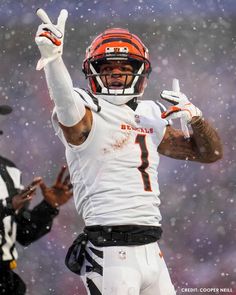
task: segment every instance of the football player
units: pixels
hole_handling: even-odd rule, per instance
[[[24,282],[14,270],[17,266],[17,261],[18,255],[16,247],[16,241],[22,245],[26,246],[42,237],[50,231],[52,226],[53,220],[59,213],[59,207],[68,201],[72,196],[71,185],[69,180],[69,176],[64,177],[66,167],[64,166],[59,173],[55,184],[48,188],[40,176],[35,178],[31,184],[24,188],[21,182],[21,172],[12,161],[4,157],[0,156],[0,294],[13,295],[23,295],[26,291],[26,287]],[[41,188],[43,199],[39,204],[32,209],[28,209],[29,203],[32,199],[37,187]],[[11,107],[4,105],[0,105],[0,115],[6,115],[12,111]]]
[[[159,209],[159,188],[157,174],[159,159],[159,153],[173,158],[208,163],[214,162],[222,157],[222,147],[218,134],[207,121],[203,119],[201,111],[189,101],[187,97],[176,86],[173,91],[163,91],[160,96],[174,105],[164,112],[162,105],[150,100],[141,100],[151,69],[148,50],[139,38],[125,29],[117,28],[108,29],[95,38],[87,50],[83,65],[83,71],[88,81],[89,89],[73,88],[73,84],[62,58],[65,24],[68,14],[66,10],[62,10],[54,26],[44,10],[40,9],[37,13],[43,22],[39,27],[35,39],[42,56],[37,65],[38,70],[44,68],[50,95],[55,104],[52,120],[55,130],[65,146],[67,161],[74,189],[75,203],[78,213],[82,215],[86,226],[82,235],[74,242],[67,255],[66,263],[72,271],[81,275],[89,294],[94,295],[128,294],[137,295],[171,295],[175,293],[167,268],[157,242],[161,235],[161,215]],[[174,129],[169,123],[169,119],[181,118],[185,132]],[[191,125],[192,131],[189,136],[186,131],[187,124]]]

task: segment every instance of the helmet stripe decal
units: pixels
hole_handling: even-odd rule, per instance
[[[115,41],[119,42],[121,41],[131,44],[141,53],[140,50],[136,44],[129,39],[125,38],[116,38],[118,37],[114,38],[115,37],[104,40],[100,43],[97,46],[94,50],[95,52],[101,45]]]

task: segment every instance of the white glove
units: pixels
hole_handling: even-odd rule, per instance
[[[195,106],[189,101],[185,94],[181,93],[179,90],[179,83],[177,79],[173,79],[173,91],[168,91],[166,90],[162,91],[160,95],[162,99],[163,99],[175,105],[170,107],[166,111],[162,113],[162,118],[168,119],[174,119],[179,118],[181,119],[181,123],[182,131],[183,131],[186,138],[190,136],[189,135],[187,124],[191,123],[192,117],[197,116],[202,117],[202,112]]]
[[[65,27],[66,20],[68,16],[68,11],[64,9],[61,11],[57,21],[57,25],[53,25],[51,21],[46,12],[42,9],[38,9],[36,13],[43,22],[38,28],[38,30],[36,34],[35,41],[39,48],[41,54],[41,58],[38,62],[36,68],[37,70],[41,70],[46,65],[62,55],[63,51],[63,43]]]

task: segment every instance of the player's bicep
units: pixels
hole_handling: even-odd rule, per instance
[[[165,134],[158,148],[158,152],[161,154],[172,158],[184,160],[190,160],[194,161],[199,159],[199,154],[198,154],[196,146],[193,141],[192,138],[188,139],[185,139],[182,131],[174,128],[170,126],[168,126],[167,125]]]
[[[74,145],[81,145],[87,138],[91,130],[92,126],[92,113],[90,109],[88,108],[86,108],[85,114],[81,121],[74,125],[69,127],[62,125],[64,124],[59,123],[60,126],[63,132],[65,138],[68,143]]]

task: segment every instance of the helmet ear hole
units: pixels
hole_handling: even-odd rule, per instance
[[[102,64],[105,64],[103,63],[107,61],[103,58],[102,59],[98,59],[92,62],[91,61],[92,65],[97,73],[100,73],[100,68]]]
[[[142,65],[142,62],[138,60],[133,60],[131,59],[129,60],[131,65],[132,65],[133,69],[133,72],[136,73],[138,72]]]

